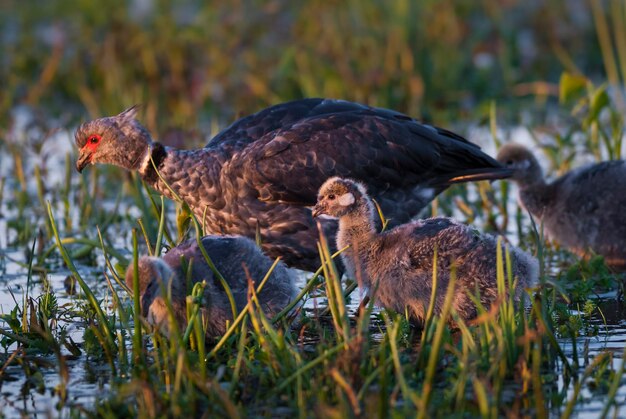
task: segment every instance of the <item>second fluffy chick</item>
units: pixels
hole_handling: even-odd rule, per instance
[[[170,335],[168,310],[164,295],[164,291],[170,295],[172,310],[179,326],[187,326],[186,299],[189,288],[198,282],[206,281],[202,299],[201,312],[204,320],[207,337],[212,338],[225,334],[227,322],[233,322],[231,306],[226,291],[207,263],[195,239],[191,239],[173,248],[161,258],[144,256],[139,259],[138,266],[139,292],[141,296],[142,315],[152,324],[161,328],[166,334]],[[244,309],[248,301],[248,277],[256,287],[272,266],[273,261],[261,252],[252,240],[239,236],[220,236],[208,235],[201,239],[202,245],[229,287],[238,312]],[[258,297],[261,307],[267,316],[273,317],[292,301],[297,293],[292,272],[280,262],[274,269]],[[133,288],[134,269],[131,263],[126,274],[126,282],[129,288]],[[188,275],[191,283],[187,284]],[[187,276],[187,269],[191,270]]]

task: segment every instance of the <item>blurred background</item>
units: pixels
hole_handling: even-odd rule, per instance
[[[419,119],[442,125],[484,120],[489,113],[490,104],[496,102],[502,123],[542,123],[558,101],[560,77],[564,71],[601,83],[606,80],[619,84],[624,38],[625,8],[623,1],[547,0],[418,1],[400,0],[337,1],[239,0],[222,1],[120,0],[97,2],[86,0],[32,2],[0,0],[0,126],[6,128],[15,105],[24,105],[67,124],[115,113],[138,102],[144,105],[144,121],[151,130],[162,134],[173,128],[213,131],[238,117],[280,102],[303,97],[341,98],[399,110]]]

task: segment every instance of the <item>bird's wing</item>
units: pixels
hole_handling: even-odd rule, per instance
[[[222,131],[210,140],[206,147],[209,148],[219,147],[221,149],[227,149],[231,152],[242,148],[262,138],[267,134],[287,126],[289,126],[300,120],[329,111],[329,106],[325,102],[331,103],[341,101],[330,101],[318,98],[308,98],[279,104],[262,110],[256,113],[240,119]]]
[[[438,193],[458,177],[469,176],[469,180],[504,176],[496,174],[505,171],[500,164],[480,151],[478,147],[455,134],[420,123],[406,116],[392,111],[370,108],[361,105],[339,112],[324,113],[303,118],[290,125],[268,132],[261,138],[249,144],[227,163],[223,171],[245,177],[246,182],[259,190],[259,199],[267,201],[278,201],[314,205],[318,189],[327,178],[333,176],[349,177],[365,182],[374,197],[390,189],[410,188],[419,185],[434,188]]]

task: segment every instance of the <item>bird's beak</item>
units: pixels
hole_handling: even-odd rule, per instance
[[[80,174],[84,168],[88,165],[90,164],[92,155],[89,151],[81,151],[79,155],[79,157],[76,163],[76,169]]]
[[[498,173],[497,177],[495,177],[491,179],[489,179],[489,182],[492,186],[495,181],[502,180],[509,178],[513,176],[514,170],[509,167],[503,167]]]
[[[324,204],[318,203],[313,207],[312,211],[312,215],[314,218],[325,213],[325,209],[323,205]]]

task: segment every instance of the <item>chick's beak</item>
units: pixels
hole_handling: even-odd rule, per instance
[[[312,215],[314,218],[325,213],[325,209],[323,204],[320,202],[319,202],[313,207],[312,211]]]
[[[91,161],[92,154],[88,151],[81,151],[79,155],[79,157],[76,163],[76,168],[79,173],[83,172],[82,171]]]

